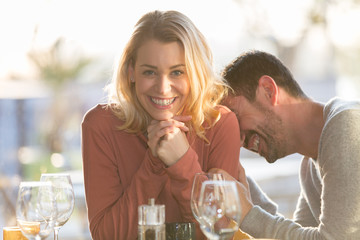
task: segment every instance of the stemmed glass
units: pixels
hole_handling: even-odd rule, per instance
[[[202,183],[207,180],[217,180],[222,181],[220,180],[225,180],[222,174],[220,173],[207,173],[201,172],[203,173],[196,173],[194,177],[192,188],[191,197],[191,201],[190,201],[192,212],[196,220],[200,223],[201,220],[199,214],[199,209],[198,205],[201,191]]]
[[[202,184],[198,205],[199,211],[200,227],[205,236],[213,240],[224,239],[230,239],[238,229],[241,216],[241,206],[237,188],[235,182],[232,181],[205,180]]]
[[[28,239],[35,240],[40,240],[46,238],[50,234],[54,227],[55,222],[57,215],[57,207],[53,190],[53,185],[49,182],[20,182],[19,190],[16,205],[16,212],[17,222],[22,232]]]
[[[58,212],[54,228],[54,240],[58,240],[58,236],[60,228],[68,221],[73,211],[75,203],[75,199],[73,187],[70,175],[63,173],[45,173],[41,175],[40,181],[50,181],[53,185]]]

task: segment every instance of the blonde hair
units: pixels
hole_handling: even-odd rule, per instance
[[[205,129],[213,126],[220,118],[220,113],[217,106],[221,100],[228,91],[228,86],[219,75],[215,74],[213,67],[213,56],[205,38],[188,17],[181,13],[176,11],[153,11],[142,16],[135,26],[134,31],[123,52],[118,64],[111,83],[108,87],[109,95],[109,105],[117,117],[125,123],[118,127],[131,133],[144,132],[151,120],[150,116],[142,107],[136,96],[134,84],[131,83],[128,70],[130,65],[133,67],[136,61],[137,49],[146,41],[153,39],[166,43],[176,41],[182,44],[184,48],[186,69],[190,84],[190,92],[183,114],[192,116],[192,121],[187,125],[200,137],[205,140]],[[206,127],[202,124],[207,123]]]

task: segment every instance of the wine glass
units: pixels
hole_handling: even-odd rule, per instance
[[[200,223],[201,220],[199,214],[199,210],[198,205],[200,197],[201,187],[203,182],[207,180],[225,180],[222,174],[220,173],[207,173],[202,172],[200,173],[196,173],[194,177],[192,188],[191,197],[190,203],[191,205],[192,212],[196,220]]]
[[[60,228],[68,221],[73,211],[75,203],[75,199],[73,187],[70,175],[63,173],[43,173],[41,176],[40,181],[50,181],[53,185],[58,212],[54,228],[54,240],[58,240],[58,236]]]
[[[205,180],[202,184],[199,201],[198,203],[200,223],[200,228],[207,238],[214,240],[219,240],[217,239],[225,240],[230,239],[238,229],[241,216],[241,206],[237,187],[234,181]]]
[[[28,239],[35,240],[40,240],[46,238],[50,234],[54,227],[55,222],[57,215],[57,207],[53,190],[53,185],[49,182],[20,182],[19,190],[16,205],[16,212],[17,222],[22,232]]]

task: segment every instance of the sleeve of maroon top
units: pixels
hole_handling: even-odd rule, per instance
[[[118,175],[117,166],[115,159],[114,150],[109,141],[106,131],[102,130],[101,124],[94,125],[85,118],[82,124],[82,143],[83,165],[85,188],[89,222],[92,238],[97,240],[122,239],[136,239],[137,235],[137,230],[138,206],[147,203],[148,198],[156,198],[164,186],[168,177],[163,169],[163,163],[152,157],[148,150],[142,164],[131,181],[129,187],[124,188]]]
[[[222,119],[213,128],[214,133],[212,139],[210,139],[210,146],[211,150],[207,160],[209,169],[201,169],[197,154],[191,147],[187,152],[177,163],[166,169],[167,172],[171,180],[171,191],[181,207],[183,221],[190,222],[196,222],[192,214],[190,202],[192,183],[195,173],[203,171],[206,172],[212,168],[218,168],[223,169],[236,178],[238,178],[240,146],[240,134],[238,122],[234,113],[230,112],[222,113]]]
[[[209,170],[212,168],[219,168],[224,170],[232,176],[237,179],[238,178],[240,163],[239,161],[241,144],[240,141],[240,131],[238,121],[234,113],[232,112],[228,112],[221,117],[225,118],[215,126],[215,131],[213,137],[211,141],[211,151],[210,156],[208,162]]]

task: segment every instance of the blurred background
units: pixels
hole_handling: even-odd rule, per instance
[[[307,94],[319,102],[326,102],[335,95],[347,98],[358,98],[360,94],[359,68],[360,56],[360,6],[360,0],[196,0],[184,0],[180,1],[166,0],[138,1],[101,0],[0,0],[0,7],[0,227],[16,225],[15,204],[19,181],[39,179],[42,172],[70,172],[73,181],[76,198],[76,208],[70,220],[60,231],[60,239],[91,239],[89,234],[84,196],[80,140],[80,126],[84,113],[97,103],[106,101],[103,89],[111,77],[114,61],[121,52],[131,33],[135,23],[144,13],[154,10],[178,10],[187,15],[206,37],[213,51],[216,70],[221,71],[223,67],[242,52],[251,49],[257,49],[267,51],[279,57],[291,70]],[[265,160],[245,150],[241,150],[241,161],[249,174],[255,178],[271,198],[279,204],[280,212],[291,218],[299,194],[298,171],[301,156],[295,154],[268,165]]]

